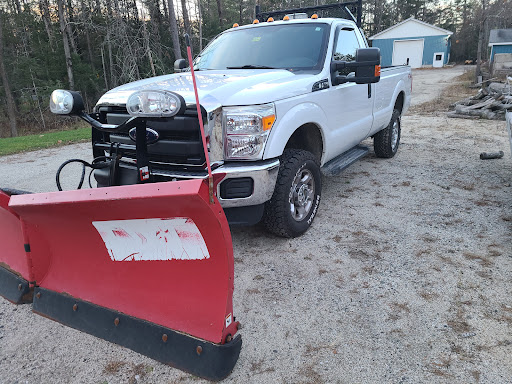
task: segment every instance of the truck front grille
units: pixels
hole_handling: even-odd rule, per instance
[[[158,168],[171,169],[175,166],[199,168],[205,164],[205,159],[197,114],[195,104],[186,109],[183,115],[178,115],[171,118],[147,118],[147,127],[157,131],[159,135],[159,140],[152,144],[148,144],[147,148],[150,162],[158,164]],[[129,136],[127,130],[114,133],[99,133],[93,134],[93,148],[95,156],[110,148],[111,144],[119,144],[125,158],[136,160],[136,146]],[[131,117],[123,107],[98,107],[100,121],[110,124],[121,124]],[[206,121],[206,113],[203,113],[203,121]]]

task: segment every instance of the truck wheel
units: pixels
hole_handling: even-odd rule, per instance
[[[321,194],[321,178],[319,166],[313,154],[305,150],[287,149],[282,156],[277,180],[273,196],[266,204],[263,222],[267,230],[279,236],[290,238],[302,235],[310,226],[317,212]]]
[[[384,158],[392,158],[396,153],[398,149],[400,141],[401,129],[400,115],[400,111],[394,108],[392,115],[391,120],[388,126],[374,135],[374,150],[377,157]]]

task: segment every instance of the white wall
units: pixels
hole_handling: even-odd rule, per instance
[[[415,20],[408,20],[402,24],[388,31],[383,33],[376,38],[381,39],[389,39],[409,37],[418,37],[431,36],[446,35],[447,33],[437,28],[426,25]]]

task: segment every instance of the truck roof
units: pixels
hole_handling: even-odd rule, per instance
[[[224,31],[223,33],[237,29],[242,29],[262,27],[270,26],[274,25],[295,24],[318,23],[328,24],[330,25],[337,21],[342,21],[348,24],[352,24],[356,29],[357,27],[354,21],[346,19],[338,18],[318,18],[314,19],[308,18],[302,18],[300,19],[280,20],[272,21],[274,22],[261,21],[255,24],[250,24],[233,27]]]

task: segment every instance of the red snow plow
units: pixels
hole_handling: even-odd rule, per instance
[[[34,312],[69,326],[126,347],[164,363],[211,380],[219,380],[229,375],[238,358],[242,343],[232,305],[234,266],[231,236],[226,217],[214,193],[216,181],[212,178],[197,92],[196,102],[208,172],[206,178],[167,182],[154,182],[147,154],[146,120],[142,113],[117,126],[101,123],[84,113],[81,97],[76,92],[56,91],[52,96],[51,110],[59,114],[78,115],[99,131],[114,132],[130,129],[136,130],[137,168],[137,184],[93,189],[32,194],[17,194],[10,191],[0,193],[0,294],[14,303],[32,302]],[[184,101],[179,95],[160,91],[149,91],[151,95],[177,111]],[[106,156],[102,161],[90,165],[96,169],[108,169],[111,174],[116,172],[116,158]]]

